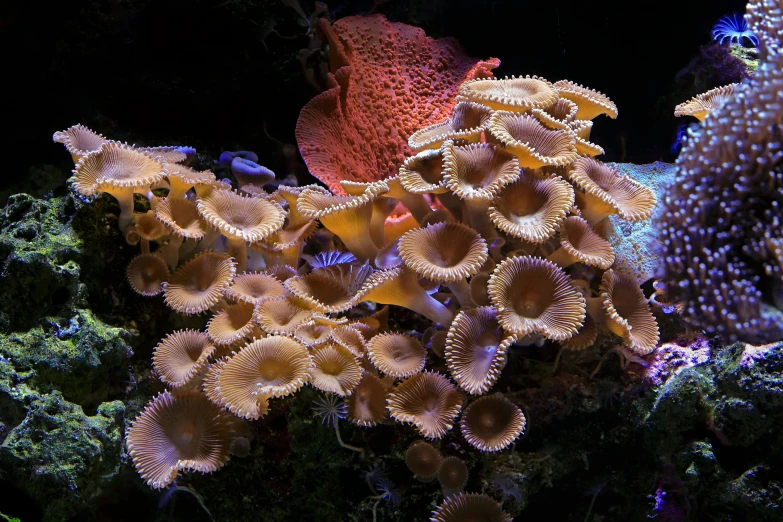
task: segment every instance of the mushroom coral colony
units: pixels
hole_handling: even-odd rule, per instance
[[[488,69],[498,62],[474,62],[461,55],[454,42],[428,39],[420,30],[374,17],[351,17],[323,27],[333,44],[333,86],[303,108],[296,131],[309,170],[329,186],[263,188],[270,180],[248,177],[238,190],[212,173],[183,166],[187,156],[174,147],[140,148],[114,142],[79,125],[55,134],[77,161],[71,187],[87,197],[104,191],[118,199],[124,216],[119,223],[130,243],[145,238],[128,271],[129,283],[143,296],[162,294],[166,305],[183,315],[212,314],[202,331],[186,330],[170,333],[155,350],[154,367],[168,390],[151,401],[127,431],[131,460],[143,479],[153,488],[167,488],[181,470],[213,471],[225,464],[234,429],[243,419],[256,420],[306,385],[346,403],[340,416],[368,430],[379,423],[404,422],[426,439],[438,439],[456,427],[476,451],[502,451],[523,434],[527,421],[519,406],[493,388],[506,365],[508,351],[548,339],[572,350],[591,345],[599,328],[642,356],[658,344],[658,328],[637,281],[611,268],[616,257],[596,226],[612,213],[632,221],[649,219],[656,201],[650,190],[593,157],[603,150],[589,141],[593,117],[617,115],[617,108],[606,95],[564,79],[555,83],[536,76],[493,79]],[[486,500],[479,494],[451,499],[434,517],[451,520],[446,514]],[[151,212],[133,214],[132,196],[148,198]],[[392,102],[379,93],[399,88],[409,94]],[[391,332],[388,324],[414,324],[409,332]],[[357,175],[337,182],[341,167]],[[416,72],[429,68],[433,60],[433,79]],[[344,90],[353,81],[363,82],[359,89]],[[341,134],[346,125],[362,132]],[[440,352],[446,363],[431,364]],[[410,55],[413,48],[432,52]]]

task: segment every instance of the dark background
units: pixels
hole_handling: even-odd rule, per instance
[[[295,0],[77,0],[73,2],[4,2],[0,7],[0,51],[2,55],[2,102],[4,165],[0,190],[21,181],[31,165],[49,163],[71,170],[70,160],[61,145],[50,142],[52,133],[79,122],[111,138],[147,145],[186,144],[214,157],[226,149],[251,149],[259,153],[261,163],[284,175],[295,170],[294,127],[299,110],[317,91],[305,78],[297,54],[313,43],[308,25],[297,11]],[[553,81],[566,78],[607,93],[619,106],[619,119],[598,118],[592,137],[608,151],[604,159],[642,163],[675,158],[670,150],[679,122],[672,115],[674,105],[699,92],[686,69],[701,47],[711,42],[710,29],[720,16],[745,10],[742,0],[604,2],[600,1],[448,0],[415,1],[411,0],[339,0],[328,4],[332,18],[379,11],[391,19],[423,27],[430,36],[455,36],[470,55],[483,58],[498,56],[503,63],[495,75],[536,74]],[[324,52],[307,53],[306,66],[317,71]],[[301,11],[309,17],[314,8],[313,0],[300,0]]]

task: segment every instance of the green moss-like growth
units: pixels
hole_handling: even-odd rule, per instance
[[[90,502],[100,491],[101,484],[106,483],[119,471],[125,406],[119,401],[100,404],[96,416],[86,416],[80,407],[66,401],[57,391],[44,395],[29,395],[25,398],[27,413],[23,421],[10,432],[0,447],[0,464],[17,486],[22,488],[42,506],[47,521],[67,520],[78,508]]]
[[[74,199],[69,197],[53,199],[48,201],[36,199],[26,194],[17,194],[10,197],[7,205],[0,213],[0,263],[2,270],[0,277],[0,329],[6,330],[25,329],[36,323],[42,316],[59,314],[67,304],[79,299],[84,290],[79,280],[79,268],[77,263],[81,242],[68,225],[68,220],[76,213],[78,204]]]
[[[0,335],[0,354],[12,361],[17,371],[28,374],[28,384],[43,392],[59,389],[68,400],[91,410],[108,397],[116,397],[122,392],[128,377],[127,364],[132,352],[129,342],[133,336],[127,330],[109,327],[96,318],[89,310],[76,310],[68,325],[62,328],[55,320],[49,328],[36,327],[24,332]]]

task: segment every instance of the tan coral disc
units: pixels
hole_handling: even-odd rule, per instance
[[[362,376],[362,371],[354,355],[347,349],[341,346],[333,344],[328,344],[323,347],[316,348],[313,353],[314,368],[312,372],[312,385],[322,391],[336,394],[343,397],[350,395],[359,383]]]
[[[443,375],[433,372],[423,372],[414,375],[401,383],[391,392],[387,401],[389,411],[392,417],[400,422],[413,424],[424,437],[432,439],[442,438],[451,427],[462,406],[463,397],[453,384]]]
[[[497,311],[498,321],[505,330],[520,337],[535,333],[556,341],[562,341],[576,334],[584,321],[586,313],[586,304],[584,298],[571,282],[569,277],[555,264],[537,257],[524,256],[507,258],[497,266],[488,284],[490,299]]]
[[[332,329],[329,340],[349,350],[355,357],[359,358],[363,356],[365,349],[365,339],[361,332],[357,329],[349,325],[337,325]]]
[[[520,409],[499,392],[478,399],[467,406],[464,411],[460,423],[462,432],[467,442],[480,451],[491,452],[499,451],[506,448],[523,433],[526,425],[526,420]]]
[[[489,107],[495,110],[502,110],[516,112],[526,112],[532,109],[549,107],[558,100],[558,93],[550,82],[537,76],[515,77],[500,79],[477,79],[464,82],[460,87],[459,91],[460,95],[466,97],[472,101]]]
[[[423,277],[441,283],[450,283],[463,280],[477,273],[488,257],[488,250],[486,242],[477,232],[464,224],[453,222],[445,222],[409,231],[400,239],[398,247],[400,257],[407,266]]]
[[[370,234],[370,223],[373,211],[373,201],[381,195],[389,191],[389,187],[382,183],[372,183],[367,186],[361,196],[345,196],[325,194],[320,190],[306,189],[300,194],[297,200],[297,210],[307,219],[319,220],[324,227],[339,237],[350,251],[358,258],[362,260],[373,259],[377,253],[377,248]]]
[[[164,166],[165,173],[171,187],[167,197],[173,199],[181,198],[191,188],[206,184],[213,184],[217,181],[215,174],[208,170],[202,171],[197,171],[189,167],[175,163],[166,163]]]
[[[228,306],[214,315],[207,324],[207,333],[214,343],[221,346],[226,346],[243,339],[251,333],[254,327],[253,319],[254,317],[254,305],[249,303],[241,302]]]
[[[187,159],[187,155],[179,150],[177,146],[155,146],[151,147],[138,147],[137,150],[162,163],[176,163],[184,161]]]
[[[489,217],[495,226],[508,235],[519,238],[531,243],[542,243],[555,235],[561,223],[570,211],[574,203],[574,191],[570,184],[558,176],[540,177],[528,169],[522,169],[518,180],[502,189],[495,198],[489,208]]]
[[[395,378],[406,378],[421,371],[424,367],[426,359],[426,351],[419,340],[409,335],[389,332],[377,335],[370,340],[367,345],[367,350],[370,360],[375,367],[383,373]]]
[[[77,178],[86,171],[96,171],[95,177],[100,185],[105,187],[130,188],[148,186],[164,178],[163,165],[128,145],[115,142],[106,142],[98,151],[84,157],[77,166],[74,174]]]
[[[250,420],[255,420],[266,415],[269,411],[269,394],[257,394],[256,381],[250,378],[244,379],[229,379],[221,382],[221,373],[229,357],[223,357],[211,365],[204,380],[204,392],[211,402],[222,408],[227,409],[236,416]]]
[[[295,329],[292,336],[298,341],[309,348],[315,347],[324,344],[328,341],[332,331],[331,326],[317,324],[315,321],[307,321],[309,322],[299,324]]]
[[[426,127],[415,132],[408,138],[408,146],[415,151],[420,151],[424,149],[437,149],[447,140],[478,142],[482,132],[486,130],[492,111],[485,105],[469,102],[461,102],[456,104],[450,118],[442,122]]]
[[[613,119],[617,118],[618,113],[616,105],[605,95],[600,92],[583,86],[567,80],[561,80],[554,83],[554,87],[559,91],[560,97],[568,99],[577,104],[579,108],[576,115],[576,119],[591,120],[601,114],[605,114]]]
[[[561,347],[576,351],[591,347],[597,338],[598,332],[597,324],[590,315],[586,315],[584,324],[577,334],[566,340],[561,342]]]
[[[512,335],[506,335],[497,320],[495,309],[491,305],[460,311],[448,331],[444,353],[446,364],[452,377],[462,389],[472,394],[484,394],[495,384],[506,364],[508,347],[517,339]]]
[[[229,415],[212,403],[200,392],[193,391],[175,394],[165,391],[149,402],[127,430],[126,441],[129,456],[144,482],[154,489],[161,489],[169,485],[181,471],[190,470],[209,473],[223,466],[229,457],[232,423]]]
[[[407,158],[400,168],[398,178],[404,189],[414,194],[441,194],[448,191],[443,175],[443,158],[441,150],[437,149],[429,149]]]
[[[674,115],[678,117],[685,116],[692,116],[702,121],[713,111],[721,107],[727,99],[733,97],[740,85],[738,82],[724,86],[718,87],[697,95],[689,100],[680,104],[675,107]]]
[[[443,459],[439,451],[429,443],[423,440],[419,440],[412,443],[405,452],[405,462],[410,471],[420,480],[425,481],[431,480],[436,476],[442,465]]]
[[[110,141],[103,136],[80,124],[78,124],[62,131],[54,132],[53,139],[54,142],[63,144],[71,155],[74,163],[78,163],[81,158],[92,152],[98,151],[103,144]]]
[[[181,198],[169,199],[168,197],[159,201],[155,209],[155,213],[156,217],[176,234],[184,238],[196,239],[200,239],[204,237],[207,231],[207,224],[201,217],[195,204],[187,199]]]
[[[655,349],[659,340],[659,329],[655,318],[650,310],[649,304],[635,279],[610,269],[603,274],[600,289],[600,293],[607,319],[607,325],[612,332],[625,339],[632,351],[640,355],[647,355]]]
[[[268,299],[284,297],[287,293],[281,281],[272,275],[260,272],[246,272],[237,275],[231,287],[227,288],[224,292],[225,297],[234,301],[238,301],[256,305]]]
[[[308,303],[314,309],[323,313],[338,313],[343,312],[353,307],[353,298],[356,291],[360,288],[361,284],[354,286],[350,281],[348,285],[337,267],[329,267],[325,269],[320,269],[303,276],[296,276],[285,281],[285,288],[294,295]]]
[[[295,267],[286,265],[278,265],[267,268],[263,272],[263,273],[271,275],[277,279],[281,282],[285,282],[286,280],[297,275],[297,271]]]
[[[352,395],[346,399],[348,410],[347,418],[352,422],[363,427],[372,427],[384,421],[388,416],[388,412],[386,406],[387,397],[391,387],[379,378],[371,373],[365,373],[356,388],[354,388]]]
[[[175,311],[188,315],[196,314],[205,311],[218,302],[226,288],[230,286],[235,276],[236,265],[227,255],[208,251],[198,255],[193,259],[182,265],[172,274],[168,282],[164,284],[165,303]]]
[[[443,489],[451,491],[459,491],[463,489],[467,483],[469,475],[469,471],[467,466],[463,460],[455,456],[451,456],[443,460],[441,467],[437,475],[438,479]]]
[[[267,394],[273,397],[282,397],[292,394],[309,381],[313,364],[307,348],[293,339],[280,336],[272,336],[262,339],[258,339],[248,344],[228,360],[220,373],[221,387],[240,385],[249,389],[249,381],[256,385],[253,394]]]
[[[432,513],[430,522],[465,522],[470,521],[493,522],[512,522],[512,517],[507,513],[503,511],[501,505],[486,494],[467,493],[460,493],[445,499]]]
[[[622,218],[629,221],[638,221],[650,218],[656,204],[655,194],[648,188],[626,176],[621,176],[617,170],[601,162],[590,157],[580,157],[571,166],[568,171],[568,177],[573,183],[584,191],[584,196],[588,198],[577,201],[586,220],[592,224],[609,214],[616,213]]]
[[[590,227],[587,221],[577,216],[571,216],[563,222],[560,231],[560,240],[561,248],[546,258],[562,267],[568,266],[572,263],[579,262],[588,266],[593,266],[603,270],[607,269],[613,264],[615,257],[614,252],[610,244]]]
[[[137,232],[141,238],[150,241],[154,241],[170,233],[169,228],[162,222],[156,218],[156,214],[154,210],[150,210],[145,213],[135,214],[135,227]]]
[[[505,111],[497,111],[491,118],[489,126],[491,135],[502,144],[508,152],[513,153],[519,160],[519,166],[535,169],[546,166],[565,166],[572,162],[577,156],[574,134],[565,130],[549,130],[532,115],[518,114]]]
[[[289,297],[281,297],[283,298],[268,299],[256,305],[255,316],[256,320],[261,328],[267,333],[275,335],[292,335],[297,326],[311,319],[313,312],[300,306],[295,300]]]
[[[568,130],[570,122],[574,121],[578,108],[576,104],[564,98],[560,98],[552,105],[546,108],[540,109],[532,109],[531,114],[535,116],[547,128],[555,130],[557,129]]]
[[[242,195],[230,190],[214,190],[209,195],[199,199],[197,203],[199,212],[205,220],[227,237],[240,239],[244,242],[250,243],[261,241],[282,227],[285,219],[285,213],[279,205],[261,198]]]
[[[517,158],[500,148],[488,143],[474,144],[463,146],[455,146],[452,141],[443,145],[444,178],[448,187],[458,197],[464,199],[491,199],[501,188],[517,179],[519,171],[519,164]]]
[[[164,260],[159,256],[155,254],[140,254],[133,258],[127,267],[126,274],[129,283],[135,292],[141,295],[149,297],[160,294],[163,290],[163,283],[169,278],[170,274],[168,267]]]
[[[188,384],[207,367],[207,360],[215,352],[215,347],[204,332],[193,330],[179,330],[167,335],[155,348],[152,360],[153,367],[163,382],[174,388],[179,388]]]

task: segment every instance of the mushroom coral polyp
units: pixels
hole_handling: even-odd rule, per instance
[[[633,220],[649,218],[655,199],[648,188],[624,178],[598,160],[578,153],[578,139],[587,141],[593,118],[618,114],[608,97],[569,81],[553,82],[536,77],[493,80],[490,71],[497,61],[479,62],[463,57],[453,43],[428,39],[421,31],[374,16],[319,24],[331,42],[335,68],[330,88],[303,108],[296,130],[301,151],[312,173],[330,186],[271,187],[265,181],[237,191],[199,166],[183,167],[184,155],[169,147],[140,149],[113,141],[79,126],[54,135],[77,160],[72,188],[85,196],[107,191],[121,202],[120,225],[134,241],[144,240],[127,276],[139,295],[162,294],[166,304],[180,314],[210,316],[201,329],[173,333],[157,347],[154,363],[161,380],[171,389],[152,401],[129,431],[132,462],[152,487],[166,486],[180,470],[210,471],[223,465],[232,418],[258,419],[306,385],[345,398],[345,418],[364,429],[392,420],[413,425],[425,438],[442,438],[459,422],[469,443],[479,451],[500,451],[522,433],[526,421],[512,395],[464,398],[493,392],[516,342],[542,339],[584,348],[594,340],[597,324],[615,341],[646,354],[657,343],[657,326],[636,281],[611,273],[615,254],[593,226],[611,213]],[[438,509],[435,518],[474,509],[484,497],[459,498]],[[379,89],[383,79],[400,71],[408,83],[397,87],[409,94],[390,98]],[[387,56],[390,42],[416,42],[432,54]],[[426,339],[415,333],[390,331],[389,324],[420,324],[433,322]],[[135,192],[149,199],[152,210],[145,214],[128,212]],[[408,137],[415,134],[426,149],[409,161]],[[446,356],[440,372],[426,369],[435,352]],[[201,454],[195,440],[214,432],[216,438]],[[189,443],[179,432],[187,421],[202,431],[188,431]]]

